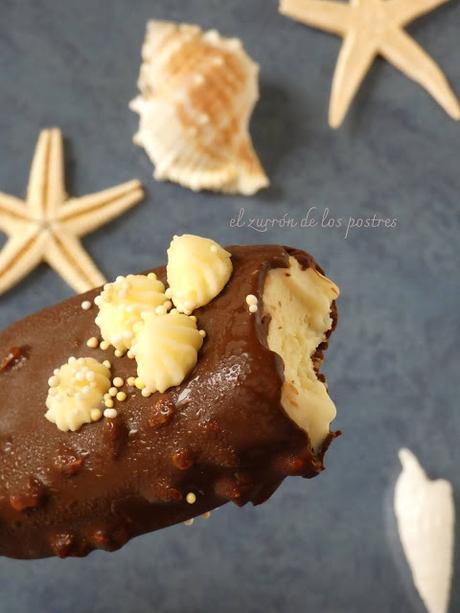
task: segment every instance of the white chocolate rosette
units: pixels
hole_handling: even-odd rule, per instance
[[[95,320],[100,329],[103,339],[115,347],[115,349],[122,353],[130,349],[134,341],[136,331],[142,323],[142,314],[153,313],[160,315],[166,313],[171,305],[164,293],[165,289],[163,283],[159,281],[154,273],[146,275],[129,275],[125,277],[119,276],[114,283],[106,284],[101,294],[94,301],[99,308],[99,312]]]
[[[190,314],[196,309],[207,304],[221,292],[231,276],[233,268],[230,254],[217,243],[210,239],[188,234],[175,236],[168,250],[168,256],[167,273],[169,288],[166,293],[172,300],[177,310],[186,314]]]
[[[63,431],[77,431],[84,424],[99,420],[102,416],[103,402],[104,395],[110,387],[110,369],[93,358],[80,358],[70,357],[67,363],[55,370],[49,381],[49,390],[46,402],[47,411],[45,417]]]

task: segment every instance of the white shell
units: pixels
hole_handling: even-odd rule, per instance
[[[168,256],[167,273],[170,295],[175,306],[179,311],[191,314],[195,309],[207,304],[220,293],[231,276],[233,268],[230,254],[212,239],[186,234],[181,236],[175,236],[168,250]]]
[[[162,316],[146,315],[144,325],[139,332],[134,346],[139,376],[145,386],[145,393],[162,392],[169,388],[180,384],[194,367],[197,361],[197,354],[203,343],[203,339],[196,327],[196,321],[186,315],[174,311]]]
[[[258,65],[247,55],[238,39],[223,38],[214,30],[204,32],[197,26],[168,22],[152,21],[148,24],[146,37],[142,52],[143,60],[138,85],[141,93],[131,104],[131,108],[140,114],[140,126],[133,142],[144,147],[156,168],[154,177],[159,180],[170,180],[197,191],[202,189],[251,195],[270,184],[254,151],[249,132],[249,122],[254,107],[259,97],[258,84]]]
[[[407,449],[402,449],[399,454],[403,469],[396,484],[394,505],[402,546],[412,572],[415,585],[429,613],[446,613],[448,609],[453,568],[454,534],[455,515],[452,485],[444,480],[431,481],[426,475],[414,454]]]

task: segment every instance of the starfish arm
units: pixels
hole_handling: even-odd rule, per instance
[[[18,283],[42,261],[46,239],[42,234],[38,234],[36,227],[28,227],[30,228],[19,236],[11,237],[0,252],[0,294],[2,294]]]
[[[450,1],[451,0],[387,0],[386,7],[388,14],[392,18],[393,22],[403,27],[414,20],[432,11],[442,5]]]
[[[144,192],[139,181],[133,180],[112,188],[90,195],[81,198],[69,200],[59,213],[58,218],[68,231],[78,236],[82,236],[104,225],[141,201],[144,196]]]
[[[12,196],[0,192],[0,230],[8,234],[13,234],[20,224],[22,224],[28,221],[27,210],[22,201]]]
[[[376,45],[370,39],[368,32],[364,31],[351,31],[345,38],[339,56],[333,80],[329,114],[329,125],[334,128],[338,128],[343,121],[357,91],[376,56],[377,50]]]
[[[279,10],[281,14],[301,22],[309,26],[322,29],[326,31],[341,35],[347,31],[350,15],[350,7],[341,3],[328,0],[280,0]]]
[[[60,232],[59,235],[54,234],[47,246],[44,257],[48,264],[78,293],[82,293],[104,284],[106,280],[87,253],[77,238],[68,232]]]
[[[450,87],[444,74],[434,60],[404,31],[393,27],[386,34],[379,48],[381,55],[408,76],[425,88],[453,119],[460,120],[460,102]]]
[[[62,134],[58,128],[41,131],[37,144],[31,168],[27,196],[28,205],[35,216],[41,218],[45,216],[51,217],[65,200],[64,171],[64,160]]]

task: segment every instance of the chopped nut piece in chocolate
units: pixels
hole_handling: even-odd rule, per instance
[[[5,371],[9,369],[14,367],[21,359],[25,359],[25,354],[23,348],[19,347],[12,347],[6,356],[1,359],[0,364],[0,372]]]
[[[154,406],[149,416],[148,423],[150,427],[155,429],[164,426],[169,423],[172,419],[174,415],[175,411],[175,403],[168,398],[164,397],[160,397]]]
[[[11,495],[9,499],[11,507],[16,511],[21,512],[40,507],[44,503],[46,495],[46,488],[42,482],[31,476],[28,480],[26,485],[22,491]]]

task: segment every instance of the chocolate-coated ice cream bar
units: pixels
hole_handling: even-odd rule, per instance
[[[172,240],[167,266],[141,275],[131,275],[47,309],[14,324],[0,334],[0,555],[21,558],[83,556],[95,549],[116,550],[133,537],[202,515],[227,502],[259,504],[267,500],[287,476],[313,477],[323,470],[323,457],[335,434],[329,430],[336,411],[319,370],[329,337],[337,322],[335,302],[339,292],[308,253],[279,246],[237,246],[224,249],[212,240],[185,235]]]

